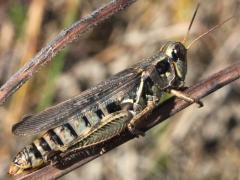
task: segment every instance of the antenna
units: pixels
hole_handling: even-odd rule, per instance
[[[190,23],[186,34],[183,40],[182,41],[183,44],[185,44],[189,36],[189,33],[191,29],[193,23],[197,13],[200,6],[200,5],[199,1],[198,3],[195,10]]]
[[[234,19],[234,15],[230,17],[219,24],[216,25],[210,29],[206,32],[200,35],[191,42],[190,43],[187,47],[186,49],[188,49],[196,42],[200,39],[204,37],[210,33],[223,25],[227,22],[231,20],[233,17]]]

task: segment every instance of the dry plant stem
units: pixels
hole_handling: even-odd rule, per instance
[[[43,48],[26,64],[7,81],[0,89],[0,104],[3,104],[8,98],[10,96],[18,89],[29,79],[44,65],[51,61],[56,54],[63,48],[68,44],[75,40],[79,38],[81,34],[91,29],[97,25],[118,12],[123,10],[129,6],[137,0],[112,0],[112,1],[96,10],[86,17],[78,21],[70,27],[66,29],[61,32],[49,43]]]
[[[226,85],[239,78],[240,78],[240,63],[231,66],[215,74],[193,86],[184,91],[184,92],[188,94],[192,97],[196,99],[200,99],[204,97]],[[149,115],[140,121],[137,122],[136,126],[143,131],[146,131],[165,120],[169,117],[189,106],[191,103],[173,97],[168,100],[154,109]],[[30,174],[24,175],[17,178],[22,180],[35,179],[55,179],[60,177],[79,167],[102,155],[98,154],[96,154],[98,155],[91,156],[80,161],[65,169],[61,170],[49,165],[41,169]],[[106,152],[134,138],[133,135],[126,130],[121,134],[117,137],[108,142],[104,145]]]

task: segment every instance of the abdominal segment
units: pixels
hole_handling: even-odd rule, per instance
[[[33,168],[38,168],[48,163],[49,163],[49,156],[61,152],[65,152],[74,141],[85,135],[94,128],[102,121],[104,121],[104,117],[105,117],[114,111],[118,111],[122,109],[119,104],[115,102],[108,103],[104,108],[100,108],[93,112],[87,112],[83,115],[77,113],[70,118],[68,122],[58,127],[49,130],[41,137],[35,140],[31,144],[27,146],[21,151],[17,155],[14,159],[10,167],[9,174],[15,175],[21,173],[25,170]]]

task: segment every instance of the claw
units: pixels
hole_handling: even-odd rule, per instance
[[[193,99],[194,103],[198,104],[199,109],[200,108],[204,106],[203,102],[199,100]]]

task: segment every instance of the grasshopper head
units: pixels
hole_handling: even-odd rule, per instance
[[[165,54],[169,57],[170,61],[173,65],[176,73],[176,75],[180,80],[184,81],[187,71],[187,50],[184,45],[180,42],[168,42],[163,46],[161,50]]]

